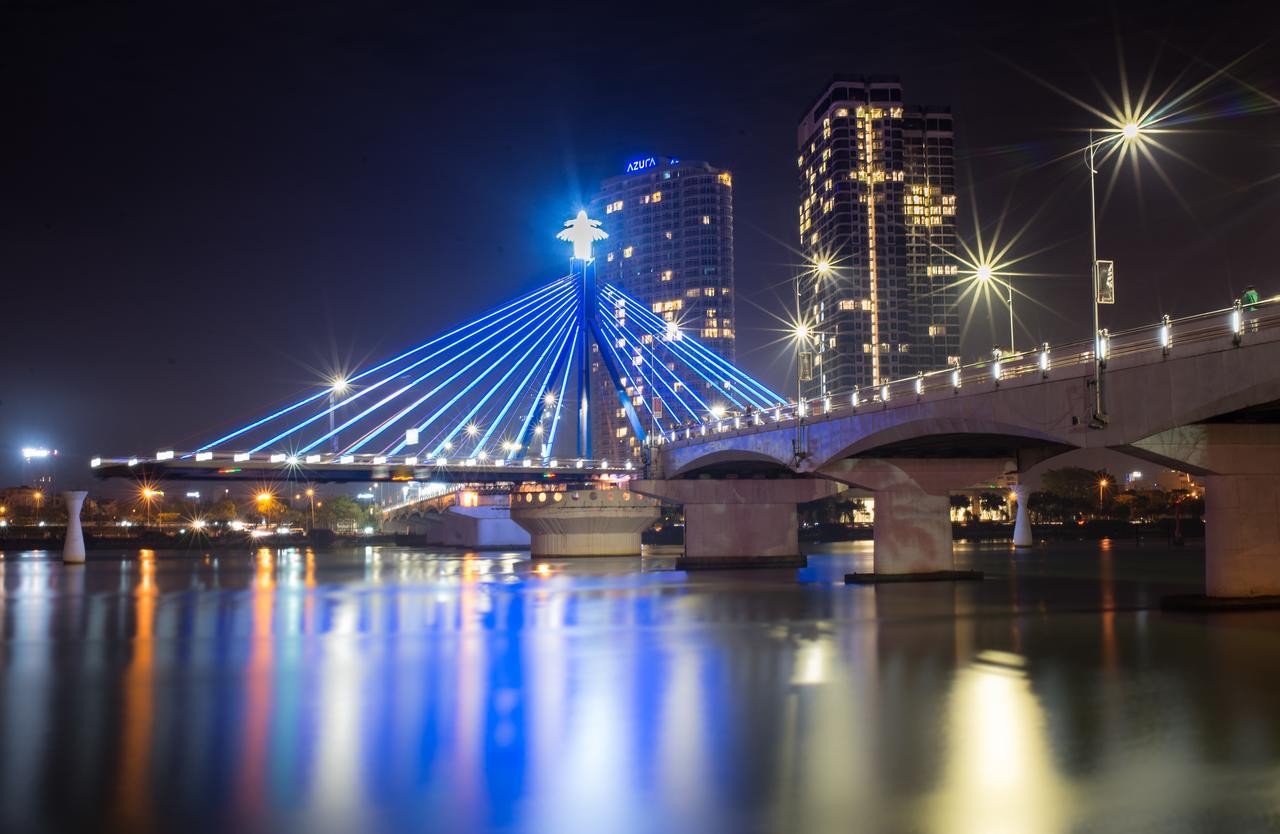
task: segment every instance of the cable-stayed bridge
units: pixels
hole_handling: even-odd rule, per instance
[[[585,481],[626,475],[636,462],[592,456],[592,410],[621,407],[638,442],[717,419],[727,410],[750,411],[779,406],[784,398],[618,288],[597,280],[592,259],[573,259],[570,273],[426,342],[299,396],[296,400],[185,451],[164,446],[146,454],[92,460],[94,470],[102,477],[233,481],[275,479],[317,482],[400,480],[462,482],[519,482],[552,478]],[[600,387],[592,377],[593,356],[609,383]],[[603,388],[613,395],[608,403],[593,403],[593,391]]]

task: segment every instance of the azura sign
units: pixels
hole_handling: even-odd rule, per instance
[[[647,157],[634,160],[628,163],[626,167],[626,173],[634,173],[645,170],[649,168],[656,167],[657,161],[655,157]]]

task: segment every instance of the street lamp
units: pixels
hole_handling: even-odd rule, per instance
[[[338,437],[335,431],[335,419],[336,397],[346,392],[349,386],[348,380],[344,376],[338,375],[331,380],[329,395],[329,432],[331,436],[331,450],[333,454],[337,454],[339,447]]]
[[[1103,492],[1109,481],[1105,478],[1100,478],[1098,486],[1099,486],[1099,508],[1100,513],[1103,507],[1104,497]]]
[[[1096,188],[1096,176],[1098,172],[1096,162],[1096,151],[1099,145],[1110,142],[1119,142],[1125,145],[1140,141],[1143,125],[1138,121],[1129,118],[1115,129],[1109,130],[1104,138],[1094,141],[1094,129],[1088,130],[1089,142],[1086,149],[1086,164],[1089,171],[1091,222],[1091,301],[1093,317],[1094,351],[1094,394],[1093,423],[1097,426],[1105,425],[1107,421],[1103,388],[1103,367],[1100,346],[1101,335],[1099,309],[1100,274],[1098,256]]]
[[[306,492],[310,505],[310,522],[311,528],[315,528],[315,510],[316,506],[315,497],[315,490],[312,488],[308,488]]]
[[[158,492],[150,487],[143,487],[140,493],[144,503],[145,509],[145,525],[149,528],[151,521],[151,511],[152,503]]]
[[[1002,277],[990,263],[983,263],[978,265],[974,273],[975,279],[980,282],[989,286],[994,283],[996,285],[1003,283],[1007,289],[1007,299],[1000,299],[1005,302],[1009,313],[1010,353],[1016,353],[1015,336],[1015,325],[1013,301],[1013,290],[1010,276]]]

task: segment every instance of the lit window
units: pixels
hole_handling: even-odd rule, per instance
[[[835,116],[842,118],[848,117],[848,110],[845,108],[838,108],[835,112]]]
[[[703,338],[719,338],[719,330],[716,328],[704,328],[701,332]]]
[[[862,299],[860,302],[861,309],[868,312],[872,310],[872,304],[870,299]]]
[[[701,221],[703,225],[710,225],[712,219],[707,215],[703,215]]]
[[[633,254],[633,247],[629,246],[623,249],[623,258],[631,258]]]
[[[627,436],[627,431],[626,427],[620,427],[616,429],[615,436],[620,439]]]
[[[651,196],[651,201],[656,203],[661,201],[662,197],[662,191],[656,191]]]
[[[732,178],[730,172],[721,172],[718,176],[718,181],[723,185],[728,186],[732,186]]]
[[[672,231],[666,231],[665,233],[665,237],[668,241],[673,239],[673,235]]]
[[[702,291],[697,288],[693,288],[686,291],[686,296],[692,298],[698,297]]]
[[[606,205],[606,214],[609,214],[623,209],[623,203],[622,199]]]
[[[667,269],[669,270],[664,270],[661,274],[661,281],[666,282],[672,280],[673,274],[673,270]]]
[[[851,311],[857,309],[857,301],[850,299],[844,299],[839,301],[838,306],[838,310]]]
[[[715,288],[704,288],[703,294],[708,297],[714,297],[716,292]]]
[[[939,325],[935,324],[929,326],[929,336],[936,336],[945,335],[947,331],[946,325]]]
[[[610,251],[607,255],[607,262],[613,262],[615,258],[615,253]]]

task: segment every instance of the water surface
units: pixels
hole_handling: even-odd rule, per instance
[[[334,550],[91,553],[86,567],[63,567],[54,554],[7,552],[0,561],[0,830],[29,831],[116,827],[131,830],[636,832],[867,831],[967,832],[1250,831],[1280,824],[1280,614],[1165,615],[1155,607],[1161,594],[1200,589],[1201,550],[1103,543],[1056,544],[1016,556],[1005,546],[961,547],[960,562],[989,571],[983,583],[845,587],[844,572],[869,569],[870,543],[829,547],[806,570],[685,574],[660,561],[606,560],[530,563],[526,554],[437,553],[386,547]]]

